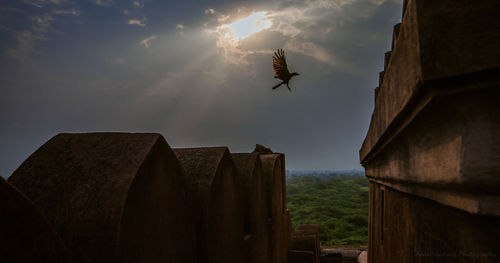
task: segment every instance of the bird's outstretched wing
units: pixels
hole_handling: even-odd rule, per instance
[[[273,67],[275,74],[275,78],[278,78],[282,80],[286,80],[290,78],[290,74],[288,70],[285,55],[283,50],[281,49],[280,49],[275,52],[274,51],[273,62]]]

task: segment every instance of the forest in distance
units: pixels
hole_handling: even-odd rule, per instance
[[[348,245],[352,246],[367,245],[368,241],[368,194],[369,184],[363,172],[355,171],[331,172],[323,171],[299,172],[287,171],[287,206],[290,212],[293,229],[300,224],[318,224],[320,229],[320,245]]]

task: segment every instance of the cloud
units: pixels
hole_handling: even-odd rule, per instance
[[[403,2],[403,0],[371,0],[371,2],[377,5],[380,5],[386,2],[390,2],[398,4],[402,4]]]
[[[365,134],[373,104],[373,89],[377,81],[377,73],[383,65],[383,54],[390,45],[393,21],[400,16],[401,6],[379,0],[324,1],[298,0],[219,2],[198,10],[181,1],[182,8],[162,8],[171,6],[160,1],[147,1],[149,8],[137,9],[132,2],[100,1],[108,6],[114,3],[117,8],[97,8],[95,0],[71,1],[71,5],[57,5],[48,1],[33,1],[46,9],[25,5],[22,13],[42,12],[20,23],[18,17],[4,19],[6,30],[2,30],[2,49],[21,57],[26,53],[41,63],[15,63],[3,58],[0,84],[5,90],[0,97],[0,119],[7,129],[3,129],[0,143],[9,145],[0,149],[2,173],[8,175],[33,151],[54,134],[60,132],[83,132],[97,130],[149,131],[162,133],[170,144],[177,147],[219,145],[228,145],[233,152],[248,151],[256,143],[262,143],[287,154],[287,169],[337,169],[357,167],[357,150]],[[224,31],[216,32],[217,27],[229,24],[250,14],[263,11],[272,25],[239,41],[225,41]],[[301,73],[291,83],[292,93],[286,89],[270,90],[279,81],[273,78],[272,50],[285,47],[290,70]],[[93,39],[79,26],[62,23],[73,18],[53,10],[77,10],[85,30],[92,31]],[[177,24],[155,27],[166,17],[175,18],[185,29],[177,28]],[[148,27],[122,29],[129,19],[138,21],[134,25]],[[43,137],[25,144],[8,143],[15,136],[22,142]],[[66,30],[51,42],[53,32],[60,29]],[[110,17],[86,23],[95,15]],[[353,71],[343,70],[349,62]],[[121,14],[126,8],[132,16]],[[112,22],[123,18],[122,25]],[[12,155],[18,159],[5,159]],[[13,154],[19,148],[23,152]],[[34,55],[42,51],[47,54]]]
[[[28,4],[39,8],[43,8],[45,6],[50,4],[55,5],[59,5],[65,2],[67,2],[67,0],[22,0],[21,2],[25,3],[23,4]]]
[[[141,27],[147,26],[146,25],[143,21],[136,19],[132,19],[128,21],[128,24],[131,25],[137,25]]]
[[[142,45],[147,48],[150,48],[150,43],[157,38],[154,34],[153,36],[151,36],[147,38],[140,41],[140,45]]]
[[[54,19],[50,14],[46,13],[44,15],[31,17],[30,20],[32,20],[34,24],[30,29],[25,31],[15,32],[14,37],[17,42],[17,46],[6,51],[11,57],[18,60],[24,60],[29,59],[30,55],[35,52],[36,46],[38,42],[47,40],[47,34],[51,27],[51,24]]]
[[[301,2],[299,8],[295,5],[291,5],[279,10],[270,10],[266,12],[249,12],[244,9],[240,9],[230,14],[219,13],[217,20],[217,24],[214,29],[207,31],[216,35],[217,41],[217,45],[226,59],[231,63],[244,64],[248,64],[247,56],[257,54],[272,53],[274,49],[284,47],[291,51],[297,52],[311,57],[321,62],[333,65],[334,61],[333,56],[328,49],[315,44],[309,36],[317,32],[308,32],[318,18],[318,15],[326,15],[330,13],[324,9],[338,9],[354,0],[345,0],[341,1],[315,1]],[[254,16],[261,13],[262,19],[267,24],[261,32],[252,34],[241,41],[232,40],[231,23],[235,23],[234,17],[249,17]],[[280,37],[281,46],[265,46],[266,39],[274,39],[273,35]],[[330,27],[320,29],[321,32],[329,32],[333,29]],[[238,22],[243,20],[235,20]]]
[[[227,21],[228,21],[228,19],[232,16],[228,15],[222,15],[222,14],[217,17],[217,22],[219,23],[223,23]]]
[[[108,7],[113,5],[114,4],[114,0],[95,0],[95,2],[94,3],[99,6],[104,6]]]
[[[300,53],[304,55],[309,56],[319,61],[329,64],[334,65],[335,61],[329,51],[321,47],[319,47],[315,44],[311,42],[296,40],[298,39],[293,39],[285,44],[284,47],[286,50],[295,52]]]
[[[229,63],[249,64],[250,55],[269,53],[274,49],[281,48],[308,56],[319,62],[338,67],[343,67],[347,70],[352,70],[354,62],[349,60],[342,48],[352,50],[354,43],[360,46],[365,45],[371,41],[378,41],[372,37],[378,32],[367,32],[366,37],[363,33],[355,34],[357,27],[361,29],[368,28],[370,25],[362,25],[363,21],[369,20],[383,3],[400,3],[401,0],[310,0],[306,1],[282,1],[275,7],[261,10],[250,8],[229,9],[217,12],[217,16],[211,17],[204,24],[208,32],[217,39],[217,47]],[[256,13],[263,13],[270,26],[261,32],[255,33],[240,41],[233,40],[229,29],[231,24],[240,19]]]
[[[137,8],[142,8],[144,7],[144,3],[138,1],[134,1],[133,4],[134,7]]]
[[[71,10],[54,10],[53,13],[57,15],[70,15],[79,16],[80,14],[77,10],[73,9]]]

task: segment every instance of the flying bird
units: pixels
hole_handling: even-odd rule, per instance
[[[299,75],[300,74],[295,72],[291,73],[290,73],[288,69],[284,52],[281,48],[275,52],[274,51],[273,62],[273,67],[275,74],[275,78],[282,80],[283,81],[272,88],[273,90],[276,89],[283,84],[287,84],[286,85],[290,92],[291,90],[289,84],[290,79],[294,76]]]

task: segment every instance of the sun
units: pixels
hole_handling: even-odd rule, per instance
[[[273,25],[269,12],[263,11],[253,13],[245,17],[231,23],[221,24],[213,29],[207,29],[206,32],[211,35],[215,36],[217,49],[226,60],[233,64],[240,64],[238,65],[248,64],[245,58],[248,54],[258,52],[263,52],[263,50],[252,50],[247,44],[246,49],[242,49],[242,41],[257,33],[272,27]],[[222,19],[226,20],[229,16]]]
[[[246,17],[236,21],[230,24],[222,26],[225,29],[229,29],[224,35],[224,37],[232,40],[239,41],[251,35],[271,27],[272,23],[266,16],[264,11],[260,12],[254,13]]]

